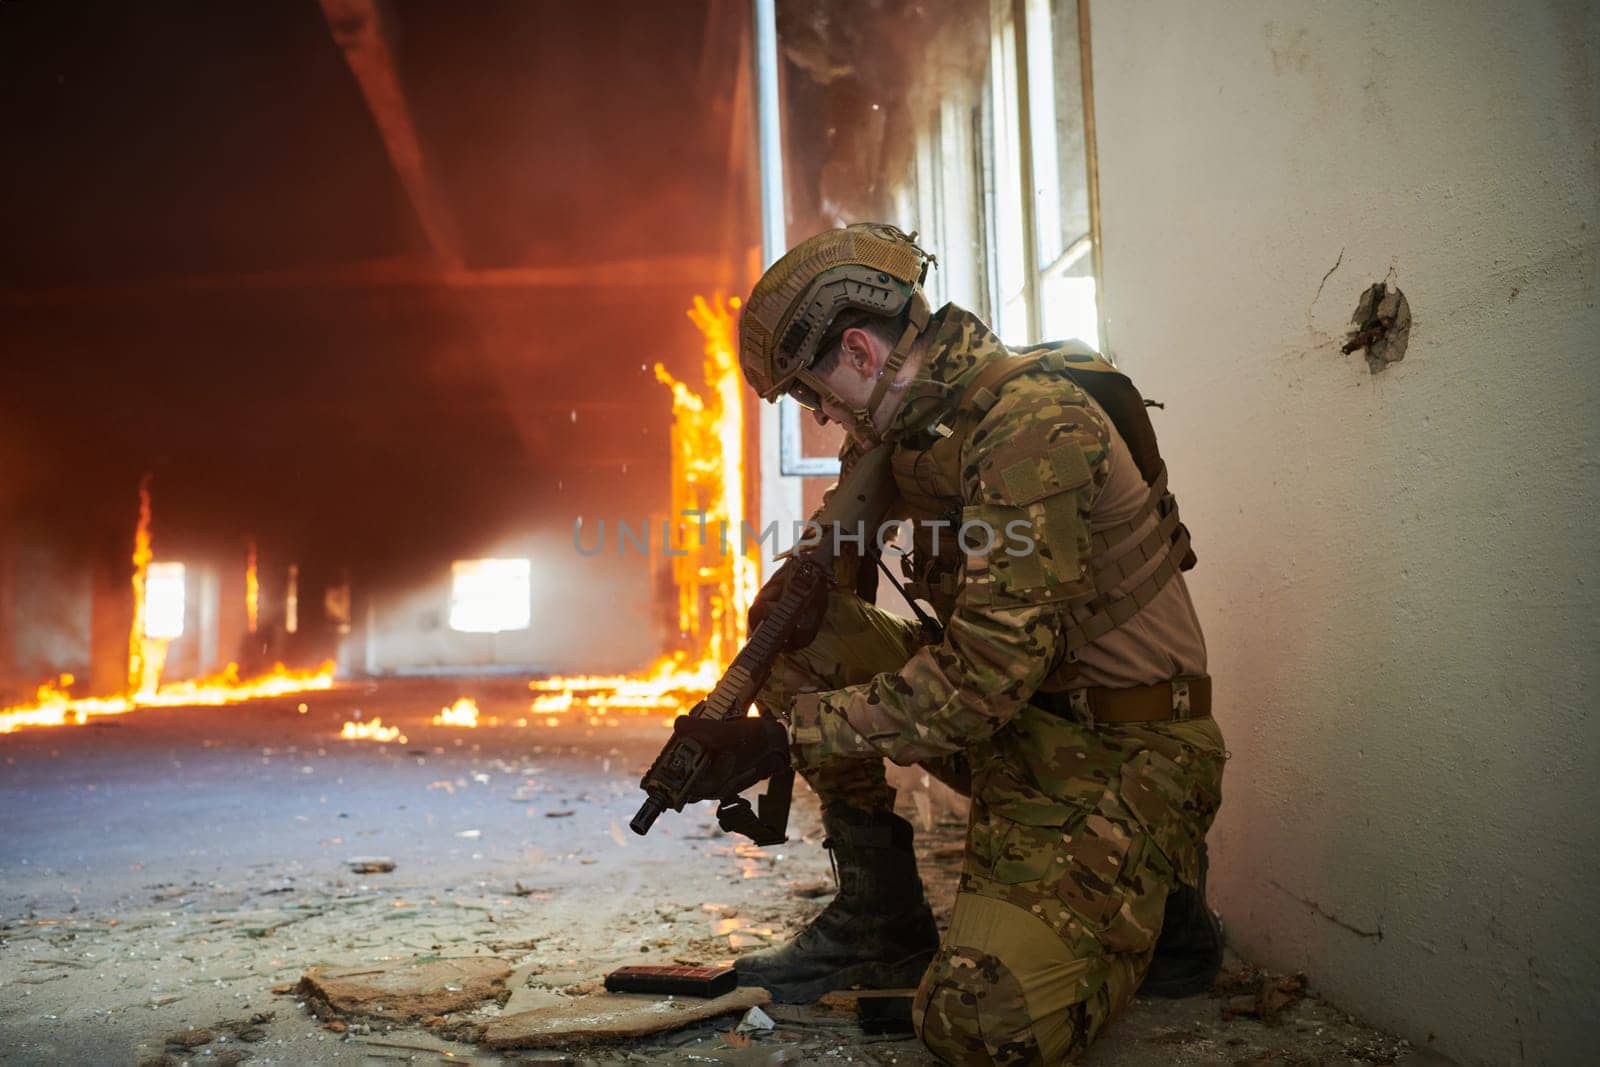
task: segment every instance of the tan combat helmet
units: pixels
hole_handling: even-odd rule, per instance
[[[921,286],[933,257],[915,244],[916,237],[887,224],[861,223],[813,236],[797,245],[771,266],[754,287],[740,322],[740,361],[746,379],[764,400],[772,401],[785,392],[812,409],[825,397],[838,409],[850,410],[858,433],[872,442],[879,439],[872,417],[930,315]],[[907,312],[907,325],[885,365],[884,370],[864,408],[850,408],[810,368],[820,355],[819,345],[835,318],[848,307],[891,317]]]

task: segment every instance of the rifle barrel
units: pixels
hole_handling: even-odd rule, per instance
[[[630,829],[639,836],[645,836],[655,821],[666,809],[666,805],[652,796],[643,803],[630,823]]]

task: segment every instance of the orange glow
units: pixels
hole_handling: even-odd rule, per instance
[[[222,672],[206,678],[163,684],[153,691],[106,698],[72,698],[68,690],[73,678],[65,674],[59,681],[39,686],[34,703],[0,710],[0,735],[22,727],[80,725],[94,717],[123,714],[144,707],[220,706],[314,690],[328,690],[334,686],[334,663],[328,660],[315,670],[291,671],[278,663],[270,673],[241,681],[236,664],[230,663]],[[159,642],[161,654],[165,654],[165,642]],[[159,662],[153,668],[159,673]]]
[[[744,388],[737,364],[733,314],[739,301],[696,296],[687,314],[704,336],[702,372],[708,391],[699,394],[657,363],[655,377],[671,390],[674,420],[671,435],[671,508],[677,530],[672,569],[678,596],[678,626],[685,648],[663,656],[643,672],[631,675],[555,677],[533,682],[532,712],[544,716],[574,710],[685,711],[712,689],[746,637],[746,612],[759,586],[754,544],[747,551],[740,533],[744,514]]]
[[[150,648],[152,640],[146,634],[146,588],[149,565],[153,558],[150,528],[152,514],[150,488],[150,474],[142,478],[139,488],[139,506],[132,560],[134,571],[131,579],[134,596],[134,608],[129,640],[127,691],[130,695],[156,689],[162,663],[156,663],[153,675],[148,670],[147,651],[159,652],[158,659],[164,660],[165,642],[161,640],[159,648]]]
[[[463,697],[456,700],[453,704],[442,709],[431,721],[433,725],[449,726],[463,728],[474,728],[478,727],[479,710],[474,700],[468,697]]]
[[[245,586],[245,600],[247,629],[250,634],[255,634],[258,628],[259,610],[259,582],[256,543],[252,540],[248,543],[247,552]]]
[[[715,686],[724,668],[708,658],[691,663],[687,654],[677,653],[660,658],[647,672],[636,675],[618,675],[554,677],[529,683],[535,694],[530,711],[540,715],[557,715],[577,709],[584,711],[624,710],[656,712],[686,710]]]

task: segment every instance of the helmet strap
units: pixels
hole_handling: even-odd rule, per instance
[[[852,411],[859,429],[873,444],[882,443],[883,439],[876,426],[875,418],[877,411],[891,386],[909,357],[914,342],[926,327],[930,317],[930,308],[923,293],[920,288],[913,290],[907,309],[907,324],[894,348],[886,359],[875,386],[864,407]]]

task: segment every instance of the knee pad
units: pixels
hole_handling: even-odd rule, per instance
[[[1014,1065],[1046,1063],[1020,982],[997,957],[960,946],[944,946],[920,984],[913,1007],[913,1021],[917,1034],[931,1053],[945,1063],[964,1065],[988,1063]]]

